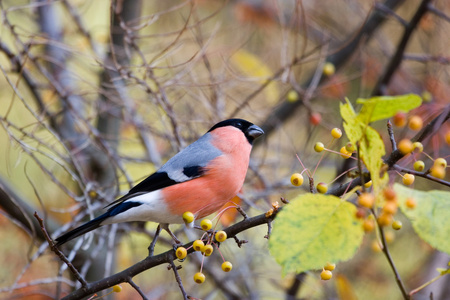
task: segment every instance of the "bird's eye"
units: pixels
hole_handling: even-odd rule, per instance
[[[236,127],[240,127],[238,128],[242,127],[242,123],[241,122],[237,122],[236,125]]]

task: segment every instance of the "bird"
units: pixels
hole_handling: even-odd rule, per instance
[[[200,219],[218,211],[221,207],[231,200],[242,188],[248,168],[253,141],[264,133],[261,128],[244,119],[227,119],[216,124],[197,140],[179,152],[165,163],[162,167],[129,190],[127,194],[106,206],[106,212],[86,223],[56,238],[56,246],[59,246],[71,240],[102,226],[117,223],[139,221],[150,221],[155,222],[169,233],[176,243],[180,242],[169,229],[169,224],[180,224],[184,223],[182,216],[185,212],[192,212],[196,219]]]

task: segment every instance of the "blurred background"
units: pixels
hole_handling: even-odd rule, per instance
[[[57,299],[79,286],[65,266],[50,250],[33,216],[34,211],[38,212],[51,236],[55,237],[91,217],[221,120],[233,117],[244,118],[262,127],[267,133],[254,147],[251,164],[242,193],[235,199],[250,216],[264,213],[281,197],[290,198],[309,191],[307,184],[299,188],[291,187],[289,180],[291,173],[302,171],[297,154],[308,169],[315,169],[321,155],[313,150],[314,142],[331,142],[330,129],[342,126],[338,105],[347,97],[354,103],[357,98],[414,93],[422,96],[424,104],[410,115],[419,115],[426,124],[450,103],[450,3],[445,0],[426,1],[288,0],[204,1],[77,0],[43,1],[1,0],[0,40],[0,241],[0,299]],[[240,248],[231,239],[221,245],[222,255],[234,265],[232,273],[221,272],[219,253],[205,259],[203,268],[208,280],[199,286],[191,278],[200,270],[201,255],[190,255],[179,272],[188,294],[203,299],[403,299],[385,257],[374,245],[375,232],[366,234],[363,245],[352,260],[338,264],[331,281],[321,281],[317,272],[281,276],[281,269],[271,257],[267,247],[267,225],[245,231],[238,237],[249,241]],[[64,246],[63,250],[88,281],[98,280],[122,270],[145,258],[156,223],[106,226],[85,239],[81,238]],[[405,227],[399,232],[389,232],[392,257],[408,289],[413,289],[437,275],[436,268],[447,266],[449,256],[435,251],[417,237],[407,220],[398,214]],[[181,295],[172,271],[162,264],[133,278],[149,299],[179,299]],[[319,165],[314,182],[330,182],[351,166],[338,155],[327,154]],[[447,157],[450,153],[445,137],[450,130],[448,123],[423,145],[431,157]],[[443,278],[413,299],[428,299],[431,290],[435,299],[444,299],[450,285],[448,278]],[[105,297],[117,299],[139,299],[137,292],[127,284],[122,284],[123,292]],[[422,190],[447,189],[443,186],[417,177],[414,187]],[[198,238],[201,233],[173,226],[184,243]],[[232,209],[219,222],[219,227],[225,227],[242,219]],[[394,131],[397,139],[412,137],[417,133],[406,126],[397,126]],[[386,142],[386,153],[391,151],[385,120],[374,124]],[[156,248],[156,254],[171,249],[171,239],[164,233]],[[338,151],[346,142],[344,137],[332,149]],[[332,183],[339,184],[349,180],[344,176]]]

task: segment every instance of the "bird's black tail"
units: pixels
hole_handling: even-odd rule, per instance
[[[105,220],[108,216],[108,214],[104,214],[100,216],[64,234],[56,238],[56,246],[59,246],[73,239],[91,231],[101,226],[101,222]]]

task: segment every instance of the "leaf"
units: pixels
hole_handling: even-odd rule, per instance
[[[382,162],[382,157],[385,153],[384,143],[377,131],[368,125],[369,120],[364,116],[355,113],[351,104],[347,98],[346,100],[347,104],[340,104],[340,112],[344,122],[343,126],[347,136],[352,143],[355,144],[359,143],[360,149],[360,156],[366,167],[371,174],[374,189],[377,189],[381,186],[382,182],[379,176],[383,161]],[[388,180],[386,176],[384,180]]]
[[[363,104],[360,114],[361,119],[369,121],[367,123],[373,122],[379,120],[390,118],[400,111],[403,112],[407,112],[421,105],[422,101],[421,97],[417,95],[413,94],[406,94],[408,95],[390,96],[384,96],[374,97],[367,99],[360,98],[355,101],[359,104]]]
[[[352,257],[362,243],[363,232],[361,224],[355,217],[356,207],[352,204],[342,200],[336,196],[315,194],[304,194],[295,199],[280,212],[274,222],[274,227],[269,242],[269,246],[271,253],[283,268],[283,273],[296,272],[301,272],[314,269],[320,269],[328,262],[336,262],[346,260]]]
[[[394,188],[397,194],[397,197],[400,203],[400,207],[402,211],[408,218],[411,222],[413,227],[416,232],[422,239],[433,247],[450,255],[450,221],[450,193],[445,191],[431,190],[433,191],[420,191],[408,188],[399,184],[395,184]],[[405,205],[406,199],[411,197],[415,199],[417,205],[414,209],[410,209]]]
[[[234,66],[247,76],[254,77],[261,80],[257,80],[262,84],[266,83],[266,80],[271,77],[273,73],[269,67],[265,62],[255,55],[240,48],[230,59]],[[279,97],[279,92],[278,87],[275,82],[271,82],[265,89],[266,97],[272,101],[276,101]]]

